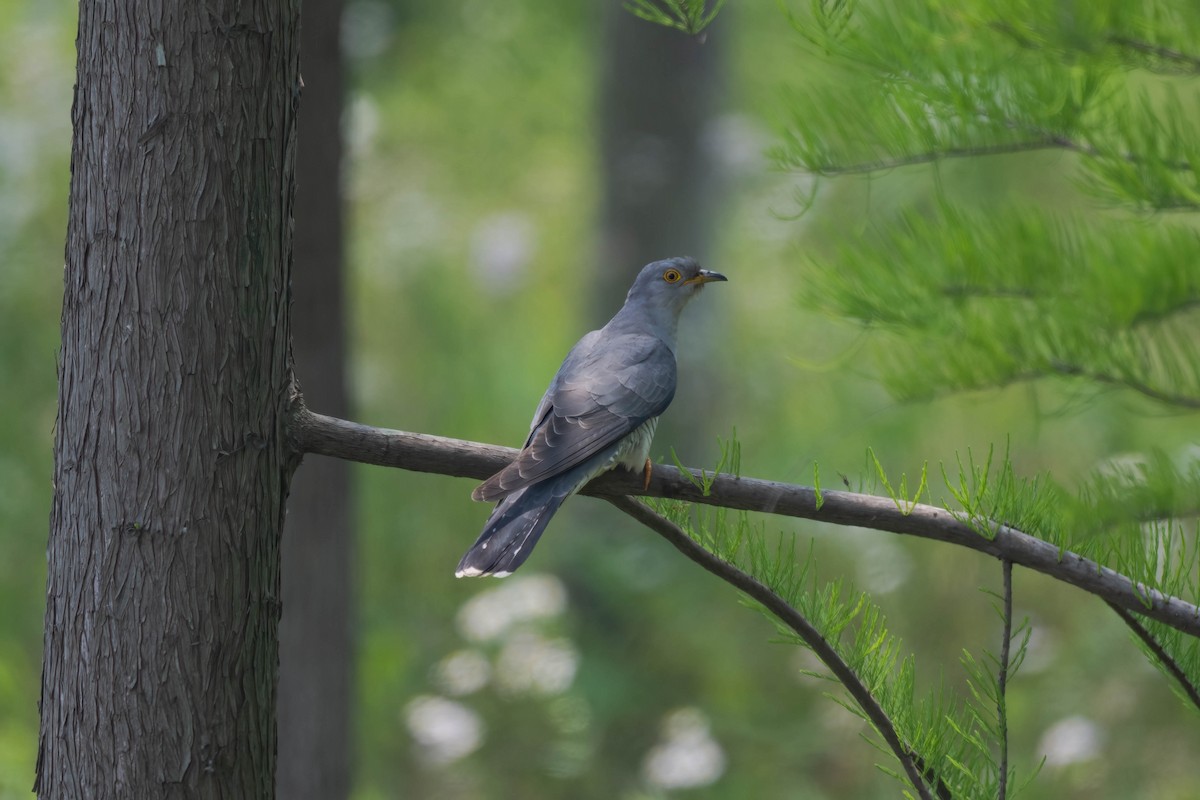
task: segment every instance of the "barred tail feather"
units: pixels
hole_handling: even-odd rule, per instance
[[[504,577],[512,573],[526,560],[551,518],[568,495],[542,484],[527,487],[511,494],[496,506],[477,540],[460,561],[455,574],[459,577],[493,576]]]

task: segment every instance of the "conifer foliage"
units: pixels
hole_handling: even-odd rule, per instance
[[[1200,5],[1188,2],[977,2],[815,0],[780,4],[798,39],[829,67],[795,94],[789,124],[775,152],[781,165],[798,173],[804,202],[815,211],[848,182],[911,176],[931,187],[874,213],[854,240],[836,243],[805,264],[809,307],[862,326],[878,357],[880,378],[895,397],[906,401],[1046,380],[1069,386],[1084,400],[1117,392],[1145,415],[1200,416],[1200,137],[1195,136],[1200,68]],[[918,692],[914,657],[905,655],[868,592],[817,580],[811,561],[738,517],[696,513],[666,502],[657,508],[713,554],[756,578],[807,620],[820,637],[797,636],[798,627],[754,595],[785,636],[813,649],[847,691],[843,705],[872,724],[908,797],[1007,798],[1038,775],[1036,762],[1019,771],[1009,759],[1007,706],[1010,681],[1026,655],[1031,627],[1013,614],[1012,563],[1002,559],[996,652],[963,655],[967,692]],[[1161,442],[1162,450],[1117,459],[1072,490],[1046,477],[1018,477],[1006,453],[966,458],[941,470],[948,510],[989,538],[999,524],[1013,527],[1128,576],[1134,583],[1195,604],[1200,577],[1200,459],[1195,442]],[[1111,606],[1187,707],[1200,712],[1200,643],[1194,635]],[[1004,186],[981,192],[944,177],[957,165],[1000,158],[1015,171],[1049,168],[1062,183],[1039,197]],[[877,488],[904,508],[928,496],[929,475],[914,490],[894,485],[877,461]]]

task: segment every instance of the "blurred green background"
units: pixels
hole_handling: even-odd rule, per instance
[[[587,498],[567,503],[523,572],[505,582],[452,580],[453,566],[488,514],[469,500],[469,481],[363,467],[355,471],[360,516],[355,797],[830,798],[899,796],[858,720],[822,694],[831,687],[802,676],[808,653],[773,641],[774,630],[731,591],[606,505]],[[351,75],[347,110],[351,384],[360,422],[508,445],[520,444],[531,411],[569,345],[614,309],[598,309],[591,293],[604,276],[597,231],[601,202],[599,92],[604,53],[602,3],[506,2],[349,2],[344,33]],[[1019,473],[1049,472],[1068,486],[1115,454],[1195,439],[1188,422],[1120,392],[1082,394],[1067,383],[1040,382],[919,404],[897,404],[881,389],[856,327],[802,311],[806,256],[861,234],[876,218],[932,193],[935,179],[922,170],[830,187],[804,217],[795,199],[807,178],[775,168],[765,152],[781,137],[788,90],[821,77],[821,62],[802,50],[773,2],[731,6],[702,46],[719,48],[722,76],[713,89],[717,109],[702,137],[715,179],[705,264],[731,278],[690,307],[682,338],[684,387],[671,413],[686,421],[660,433],[653,454],[707,467],[736,428],[744,475],[811,484],[815,461],[825,484],[869,485],[868,445],[894,474],[1008,442]],[[0,0],[0,548],[0,797],[28,797],[34,766],[62,253],[66,218],[75,7],[72,3]],[[1035,624],[1028,662],[1009,692],[1014,761],[1023,774],[1048,758],[1027,798],[1192,798],[1200,796],[1200,728],[1100,601],[1018,569],[1015,607]],[[822,577],[846,576],[885,607],[891,627],[917,655],[921,681],[962,687],[959,653],[998,647],[1000,632],[986,590],[999,585],[999,565],[974,554],[886,535],[771,519],[767,527],[814,540]],[[936,179],[969,193],[1036,194],[1042,204],[1073,203],[1062,157],[1051,155],[948,164]],[[612,276],[623,287],[633,263]]]

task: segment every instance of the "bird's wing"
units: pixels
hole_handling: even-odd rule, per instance
[[[673,399],[676,383],[675,353],[664,343],[653,336],[630,334],[612,337],[580,340],[556,375],[539,408],[527,443],[513,463],[475,489],[474,499],[493,501],[521,488],[572,469],[613,446],[646,421],[660,415]]]
[[[582,337],[571,350],[551,381],[534,414],[530,424],[530,431],[523,447],[528,447],[538,429],[553,406],[554,398],[558,388],[560,380],[563,375],[575,374],[593,351],[601,336],[601,331],[594,330]]]

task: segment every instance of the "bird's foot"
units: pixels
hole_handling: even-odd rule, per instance
[[[643,491],[647,491],[651,482],[653,462],[648,458],[647,458],[644,465],[643,472],[643,476],[644,480],[643,485]]]

